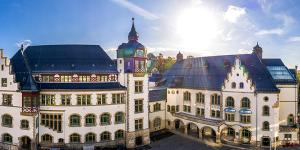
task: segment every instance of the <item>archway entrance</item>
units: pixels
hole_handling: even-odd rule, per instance
[[[224,129],[223,129],[221,133],[221,136],[222,140],[227,141],[234,141],[235,135],[235,130],[233,128],[229,127],[228,127]]]
[[[206,127],[208,126],[204,127],[203,127],[201,131],[203,141],[204,140],[209,141],[216,142],[216,132],[210,127]]]
[[[194,137],[199,138],[199,129],[197,125],[193,123],[188,123],[187,128],[187,134]]]
[[[262,137],[262,146],[270,146],[270,137]]]
[[[21,148],[25,150],[30,150],[31,148],[31,139],[29,137],[25,136],[24,135],[21,139]]]
[[[177,119],[174,121],[175,126],[175,130],[180,131],[178,132],[184,133],[185,128],[184,130],[184,124],[181,120]]]
[[[243,129],[241,133],[241,141],[242,143],[249,144],[251,140],[251,131],[247,130],[248,129]]]

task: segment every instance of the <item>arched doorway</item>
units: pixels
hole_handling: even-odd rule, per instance
[[[25,150],[30,150],[31,148],[31,139],[27,136],[23,136],[21,139],[21,148]]]
[[[194,123],[188,123],[187,126],[187,133],[189,136],[193,136],[194,137],[199,138],[199,130],[198,126]]]
[[[241,136],[241,142],[247,144],[249,144],[251,140],[251,131],[250,131],[247,129],[242,129]]]
[[[216,142],[216,132],[210,127],[206,126],[201,129],[202,138],[203,140]]]
[[[185,131],[184,126],[184,125],[183,121],[182,121],[178,119],[176,119],[175,121],[174,119],[175,130],[180,131],[178,132],[184,133],[184,129]]]
[[[270,146],[270,137],[266,136],[264,136],[263,138],[262,136],[261,142],[262,146]]]
[[[235,135],[235,130],[233,128],[229,127],[225,128],[224,128],[221,133],[221,139],[224,141],[230,141],[230,142],[234,141]]]

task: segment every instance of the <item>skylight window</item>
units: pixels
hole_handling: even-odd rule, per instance
[[[293,78],[285,66],[267,66],[267,68],[271,75],[273,79],[282,80],[292,80]]]

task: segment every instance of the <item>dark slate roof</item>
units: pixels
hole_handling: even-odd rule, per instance
[[[154,90],[149,90],[149,102],[153,102],[158,101],[166,100],[167,96],[167,92],[166,89],[156,89]]]
[[[86,73],[84,72],[93,73],[117,73],[117,68],[111,59],[101,47],[97,45],[42,45],[40,46],[28,46],[25,50],[24,54],[26,55],[29,66],[33,73],[68,72],[75,72]],[[14,72],[24,72],[24,64],[18,62],[23,58],[20,50],[13,56],[12,61]]]
[[[162,74],[157,73],[153,73],[149,78],[149,82],[157,82],[163,77]]]
[[[228,55],[214,56],[193,58],[189,58],[182,61],[177,62],[164,74],[163,78],[158,85],[162,86],[174,88],[189,88],[198,89],[217,90],[221,90],[224,81],[227,75],[230,71],[231,67],[234,63],[236,57],[239,56],[242,64],[246,69],[249,75],[252,80],[257,91],[273,92],[277,92],[279,91],[266,67],[256,55],[252,54],[243,54],[239,55]]]
[[[281,59],[262,59],[262,62],[267,66],[285,66]]]
[[[96,45],[43,45],[39,46],[30,46],[25,49],[24,54],[24,58],[20,49],[11,59],[12,70],[15,75],[15,79],[20,85],[21,90],[26,91],[38,91],[39,87],[32,78],[32,73],[60,73],[58,72],[65,73],[71,72],[84,73],[117,73],[117,69],[116,65],[100,46]],[[97,88],[97,85],[93,86]],[[105,90],[108,87],[104,87]],[[27,66],[25,62],[27,62]]]
[[[52,90],[99,90],[97,89],[106,90],[124,90],[127,88],[123,86],[118,82],[106,82],[104,83],[39,83],[38,85],[41,90],[49,89]]]

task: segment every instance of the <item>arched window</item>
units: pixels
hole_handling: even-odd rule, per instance
[[[244,83],[242,82],[239,83],[239,88],[242,89],[244,88]]]
[[[160,128],[161,124],[161,119],[159,118],[155,118],[154,120],[154,124],[153,122],[155,128]]]
[[[80,126],[80,116],[78,115],[71,115],[70,118],[70,126],[72,127],[76,127]]]
[[[294,118],[293,114],[291,114],[288,116],[287,123],[289,125],[294,125]]]
[[[107,113],[105,113],[100,116],[101,124],[102,125],[109,125],[110,123],[110,115]]]
[[[105,131],[101,133],[101,141],[107,141],[111,140],[111,136],[110,132],[106,131]]]
[[[115,140],[125,139],[124,138],[124,131],[123,130],[119,130],[115,132]]]
[[[88,126],[95,126],[96,124],[95,119],[95,115],[91,114],[87,114],[89,115],[86,115],[85,120],[85,125]]]
[[[205,95],[202,93],[200,92],[196,94],[196,102],[198,103],[202,103],[202,105],[205,101]]]
[[[80,135],[76,133],[74,133],[70,135],[70,143],[80,143],[81,142]]]
[[[124,113],[123,112],[119,112],[115,114],[115,123],[117,124],[124,123]]]
[[[12,117],[10,115],[6,114],[2,116],[2,126],[8,127],[12,127]]]
[[[231,97],[227,97],[226,102],[226,107],[234,107],[234,99]]]
[[[184,100],[186,101],[190,101],[191,99],[191,93],[186,91],[185,93],[184,91]]]
[[[242,98],[241,103],[241,107],[244,108],[249,108],[250,110],[250,101],[247,97],[243,97],[245,98]]]
[[[6,133],[2,135],[2,140],[4,143],[11,144],[13,142],[12,137],[10,134]]]
[[[236,88],[236,83],[234,82],[231,83],[231,88],[234,89]]]
[[[263,123],[263,130],[265,131],[269,131],[270,127],[269,129],[269,122],[265,121]]]
[[[269,110],[270,112],[269,106],[263,106],[263,116],[269,116],[270,114],[270,113]]]
[[[20,128],[23,129],[29,129],[29,121],[27,120],[21,120],[21,123]]]
[[[92,133],[89,133],[85,135],[85,142],[87,143],[91,143],[96,142],[96,134]]]
[[[53,137],[52,136],[48,134],[46,134],[42,135],[41,139],[42,137],[41,142],[44,143],[53,143]]]

